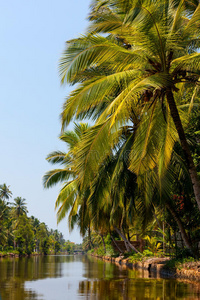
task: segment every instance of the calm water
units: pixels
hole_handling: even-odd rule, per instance
[[[50,256],[48,257],[38,257],[14,259],[4,259],[0,260],[0,300],[77,300],[92,299],[100,300],[104,299],[113,300],[118,299],[122,300],[133,299],[137,300],[150,299],[164,300],[183,299],[200,299],[200,286],[197,284],[187,284],[183,282],[170,279],[161,279],[149,278],[148,272],[140,271],[140,272],[116,266],[116,265],[89,257],[83,256]]]

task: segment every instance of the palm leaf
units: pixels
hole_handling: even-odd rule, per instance
[[[55,205],[55,209],[57,209],[57,222],[59,223],[66,215],[73,205],[77,195],[77,180],[72,180],[74,181],[69,182],[63,186],[63,187],[59,193],[58,197],[57,197]]]
[[[60,182],[66,181],[72,176],[74,176],[74,172],[70,170],[64,169],[56,169],[46,172],[46,173],[43,177],[43,184],[45,188],[48,188],[53,186]]]
[[[47,161],[53,164],[55,164],[59,163],[64,164],[70,161],[70,157],[65,154],[67,153],[60,151],[54,151],[50,153],[49,153],[47,157],[46,158]]]

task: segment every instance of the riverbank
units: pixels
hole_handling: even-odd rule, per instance
[[[30,254],[29,255],[25,253],[20,255],[18,251],[14,252],[0,252],[0,258],[4,258],[9,257],[14,258],[25,257],[40,256],[55,255],[55,253],[53,253],[53,252],[46,255],[42,253],[34,252]],[[64,255],[68,255],[71,253],[66,252],[59,252],[56,254],[61,255],[59,254]],[[74,254],[75,255],[80,254],[84,254],[81,252],[76,253],[78,252],[74,253],[71,254]]]
[[[200,261],[196,261],[180,263],[178,267],[174,267],[172,261],[174,261],[167,257],[163,258],[152,257],[154,258],[145,258],[141,261],[136,261],[132,262],[130,258],[125,258],[122,256],[117,257],[105,256],[101,256],[93,254],[90,254],[90,255],[101,259],[105,261],[107,261],[123,266],[125,266],[131,269],[141,269],[149,272],[149,276],[152,272],[156,277],[161,277],[176,278],[189,280],[194,281],[200,281]]]
[[[0,252],[0,258],[11,257],[19,257],[19,254],[15,253],[8,253]]]
[[[0,252],[0,258],[4,258],[8,257],[15,258],[24,257],[37,256],[42,255],[42,254],[35,252],[31,253],[30,255],[26,254],[21,255],[17,252]]]

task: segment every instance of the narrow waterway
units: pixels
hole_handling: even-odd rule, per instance
[[[84,256],[50,256],[46,257],[42,257],[20,258],[16,259],[6,258],[0,260],[0,300],[63,300],[96,299],[100,300],[104,299],[113,300],[121,299],[125,300],[130,299],[140,300],[147,299],[167,300],[180,299],[189,299],[191,300],[200,299],[200,283],[193,284],[171,279],[157,279],[149,276],[148,272],[144,271],[136,271],[107,262],[104,262],[95,258]]]

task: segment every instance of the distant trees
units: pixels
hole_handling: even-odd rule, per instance
[[[33,227],[31,223],[31,219],[27,217],[27,216],[23,214],[24,215],[19,215],[18,223],[14,232],[16,247],[20,254],[24,254],[25,253],[29,255],[34,251],[35,245],[35,241]]]
[[[10,191],[9,186],[8,186],[4,183],[5,184],[1,184],[0,187],[0,199],[6,201],[4,200],[8,200],[12,195],[12,192]]]
[[[23,198],[21,197],[18,197],[14,198],[14,203],[12,203],[13,209],[13,211],[17,218],[19,218],[20,215],[24,215],[25,213],[25,216],[28,212],[27,208],[26,207],[26,202],[24,201],[27,201]]]
[[[64,250],[69,254],[73,254],[76,246],[75,245],[74,243],[69,241],[68,239],[67,242],[66,240],[63,246]]]
[[[37,218],[33,216],[29,217],[27,215],[28,212],[25,199],[21,197],[14,198],[14,202],[6,202],[12,195],[12,193],[7,185],[3,184],[4,185],[0,185],[0,252],[3,251],[11,252],[15,251],[20,255],[29,255],[34,252],[37,252],[46,255],[50,253],[57,253],[60,251],[66,251],[65,246],[65,241],[62,234],[58,230],[48,229],[47,225],[43,222],[40,222]]]

